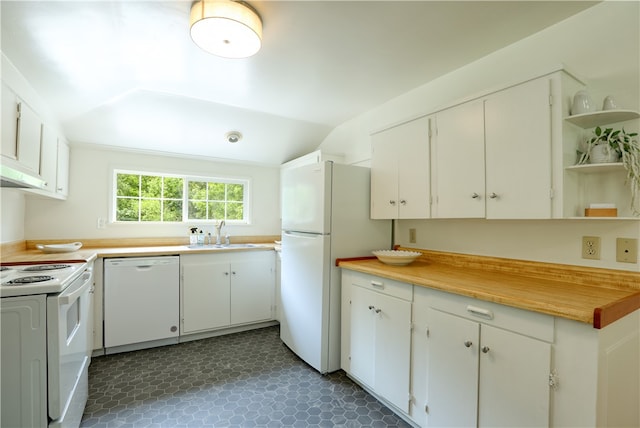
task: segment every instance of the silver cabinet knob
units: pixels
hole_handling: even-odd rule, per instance
[[[485,352],[485,354],[489,352],[490,350],[491,349],[487,346],[483,346],[481,349],[484,354]]]
[[[472,346],[472,342],[468,340],[464,342],[465,347],[469,348],[470,347]]]
[[[379,314],[381,311],[381,309],[375,309],[375,313]]]
[[[229,274],[229,272],[224,272],[224,275],[228,276]]]
[[[394,200],[389,200],[389,204],[393,206],[397,205],[396,204],[396,201]]]
[[[470,196],[474,199],[477,199],[481,196],[477,193],[475,192]]]
[[[367,307],[369,308],[367,309],[371,310],[375,309],[375,307],[371,305]]]
[[[401,201],[400,199],[400,204],[402,205],[406,205],[407,201],[406,203],[406,200],[402,199]]]
[[[496,193],[492,192],[489,196],[491,199],[495,199],[499,197],[498,196]]]

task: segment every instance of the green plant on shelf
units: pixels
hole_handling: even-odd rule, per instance
[[[604,153],[608,155],[610,153],[616,154],[626,171],[626,184],[629,184],[631,195],[631,209],[634,216],[640,216],[640,147],[637,137],[638,133],[628,133],[623,129],[615,130],[612,128],[606,128],[596,127],[593,131],[591,137],[586,141],[582,150],[578,150],[578,165],[590,163],[592,159],[592,152],[594,147],[604,145]]]

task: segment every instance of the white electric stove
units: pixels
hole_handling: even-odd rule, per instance
[[[82,273],[87,264],[83,262],[59,263],[30,264],[11,265],[3,264],[0,268],[0,297],[22,296],[25,295],[58,293],[63,291],[76,277]]]

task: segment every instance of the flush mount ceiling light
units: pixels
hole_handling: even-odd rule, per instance
[[[241,1],[223,0],[210,1],[202,0],[192,4],[190,16],[190,32],[192,40],[205,51],[215,55],[227,58],[244,58],[254,55],[261,48],[262,24],[260,17],[250,5]]]
[[[236,131],[231,131],[225,134],[225,136],[226,140],[230,143],[236,143],[242,139],[242,135],[240,132]]]

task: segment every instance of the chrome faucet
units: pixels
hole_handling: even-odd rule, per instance
[[[226,221],[222,220],[217,224],[215,225],[216,233],[216,245],[221,245],[221,231],[224,226],[225,226],[225,222]]]

